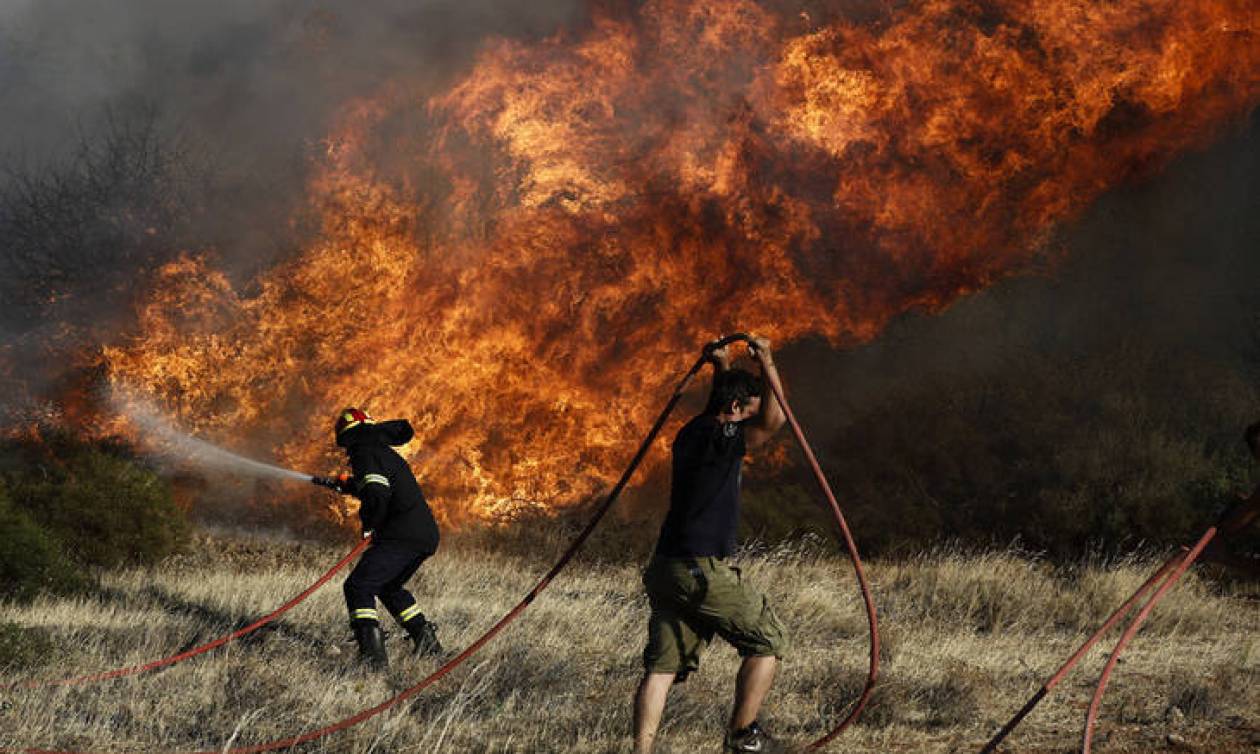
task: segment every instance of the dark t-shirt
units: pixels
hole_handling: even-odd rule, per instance
[[[721,423],[712,415],[699,415],[687,423],[676,435],[672,448],[672,477],[670,506],[655,552],[663,557],[729,557],[734,551],[739,508],[742,461],[746,451],[744,429],[740,423]]]

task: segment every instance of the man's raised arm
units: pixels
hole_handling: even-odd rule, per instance
[[[753,337],[753,343],[762,371],[762,379],[765,384],[759,413],[745,430],[745,443],[748,448],[755,448],[765,443],[787,420],[771,386],[782,390],[782,384],[773,360],[769,339],[762,337]]]

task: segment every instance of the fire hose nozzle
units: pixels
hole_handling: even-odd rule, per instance
[[[349,475],[343,474],[336,476],[313,476],[309,479],[314,485],[325,487],[340,493],[346,493],[349,488],[350,479]]]

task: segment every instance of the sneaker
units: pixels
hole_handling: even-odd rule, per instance
[[[750,752],[758,754],[765,754],[786,752],[785,748],[765,731],[758,722],[754,720],[748,727],[738,731],[728,732],[725,739],[725,751],[730,752]]]

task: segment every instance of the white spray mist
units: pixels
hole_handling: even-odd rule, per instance
[[[115,386],[109,390],[109,403],[118,414],[127,418],[143,431],[141,442],[156,455],[206,470],[232,473],[248,476],[308,482],[312,482],[312,476],[248,458],[242,456],[195,437],[181,429],[152,402],[138,393]]]

